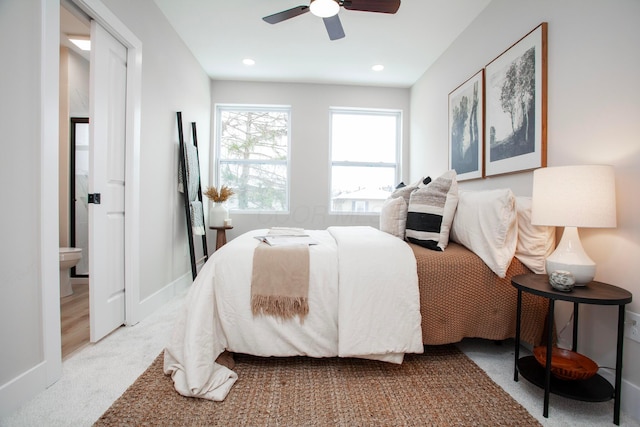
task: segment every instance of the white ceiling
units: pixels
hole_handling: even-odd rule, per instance
[[[272,25],[262,21],[262,17],[300,5],[308,5],[308,0],[154,0],[205,70],[211,78],[222,80],[274,81],[372,85],[396,87],[410,87],[488,4],[491,0],[402,0],[399,11],[395,15],[347,10],[342,8],[338,14],[347,37],[330,42],[322,20],[309,13]],[[257,63],[250,67],[241,64],[244,58],[253,58]],[[379,73],[370,69],[375,64],[382,64],[386,67]]]

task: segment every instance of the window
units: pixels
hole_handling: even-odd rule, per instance
[[[380,212],[383,202],[391,193],[400,176],[399,157],[401,142],[401,111],[359,110],[339,109],[335,108],[330,111],[331,121],[331,212],[336,213],[346,212],[371,213]]]
[[[289,209],[288,193],[290,116],[290,107],[219,105],[216,109],[216,168],[218,185],[227,185],[235,190],[235,195],[227,202],[230,209],[244,211],[260,211],[283,212]]]

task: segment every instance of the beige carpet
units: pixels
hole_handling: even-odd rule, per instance
[[[214,402],[180,396],[174,389],[171,379],[162,373],[162,353],[153,363],[101,417],[94,425],[99,426],[127,425],[198,426],[204,425],[255,426],[445,426],[449,425],[470,426],[522,426],[541,425],[524,408],[497,385],[476,365],[454,346],[427,347],[424,355],[407,355],[402,366],[357,359],[315,359],[302,357],[286,358],[261,358],[244,355],[235,355],[238,380],[224,402]]]

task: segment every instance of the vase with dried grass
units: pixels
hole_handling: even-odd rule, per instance
[[[224,203],[235,193],[232,189],[224,185],[219,190],[214,186],[208,187],[204,194],[211,200],[214,205],[210,207],[209,214],[209,227],[221,227],[225,226],[225,221],[228,217],[228,211]]]

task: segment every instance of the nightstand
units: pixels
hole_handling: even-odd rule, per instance
[[[233,229],[233,226],[230,226],[214,227],[211,226],[208,228],[216,230],[216,250],[217,250],[223,246],[227,242],[226,235],[226,230]]]
[[[549,394],[551,393],[578,400],[594,402],[607,401],[614,397],[614,423],[619,426],[620,414],[620,403],[624,329],[625,305],[632,301],[632,294],[626,290],[609,284],[593,281],[583,286],[575,287],[569,292],[560,292],[552,288],[546,274],[525,274],[512,277],[512,284],[518,290],[516,328],[514,381],[518,381],[518,373],[531,382],[545,390],[543,416],[548,418]],[[556,300],[572,302],[574,314],[572,351],[576,351],[577,345],[579,304],[610,305],[618,305],[619,309],[618,320],[615,383],[615,387],[598,374],[586,380],[562,380],[551,375],[551,359],[553,336],[554,310]],[[522,301],[522,291],[549,299],[547,328],[548,332],[547,343],[546,366],[542,367],[533,356],[519,357]]]

